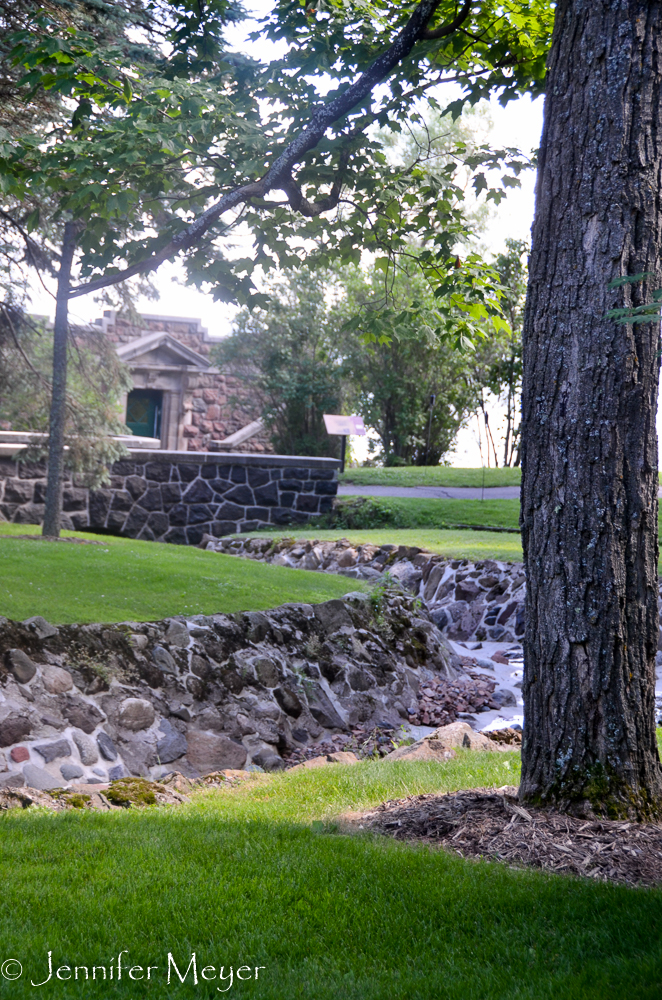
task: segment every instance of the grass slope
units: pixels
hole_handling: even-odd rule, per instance
[[[320,529],[311,527],[304,529],[288,531],[280,537],[311,539],[323,541],[347,538],[354,546],[368,543],[377,545],[388,544],[415,546],[455,559],[483,560],[488,559],[517,562],[522,562],[522,549],[519,535],[474,531],[470,530],[398,529],[389,528],[367,529]],[[265,537],[265,532],[254,532],[252,537]]]
[[[469,468],[454,468],[443,466],[426,467],[384,468],[350,468],[338,477],[344,485],[352,484],[407,487],[424,486],[481,487],[483,483],[487,487],[518,486],[521,480],[521,470],[517,468],[493,469]]]
[[[7,996],[18,999],[36,995],[29,981],[42,982],[48,949],[53,951],[54,967],[106,965],[124,948],[129,966],[157,966],[150,984],[123,976],[121,982],[52,981],[41,988],[44,997],[213,997],[218,991],[268,1000],[623,1000],[658,998],[662,982],[662,897],[659,891],[639,890],[465,860],[442,851],[367,836],[343,837],[323,822],[331,816],[410,793],[517,782],[517,755],[463,754],[445,765],[368,763],[272,777],[232,793],[206,793],[179,810],[54,816],[11,813],[0,818],[0,936],[3,958],[19,958],[24,976],[6,985]],[[193,981],[165,983],[169,950],[183,973],[194,951],[201,967],[223,967],[262,967],[258,982]]]
[[[10,535],[39,532],[34,526],[0,524],[0,615],[19,620],[38,614],[55,623],[115,622],[129,620],[154,620],[170,616],[267,609],[289,602],[317,603],[337,597],[362,585],[347,578],[268,565],[191,548],[78,533],[74,536],[103,541],[102,546],[19,540]]]
[[[344,496],[336,501],[334,516],[348,527],[363,527],[426,528],[453,527],[459,524],[509,528],[518,530],[520,504],[518,499],[474,500],[349,496]]]

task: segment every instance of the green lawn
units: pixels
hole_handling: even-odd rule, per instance
[[[343,577],[278,567],[211,553],[194,548],[71,532],[64,534],[101,541],[102,545],[89,545],[18,540],[11,535],[39,533],[35,526],[1,524],[0,529],[0,615],[19,620],[38,614],[55,623],[114,622],[128,620],[154,620],[170,616],[267,609],[288,602],[316,603],[335,598],[363,586]]]
[[[519,514],[520,504],[518,499],[486,500],[473,500],[354,496],[344,496],[337,499],[334,508],[333,518],[341,527],[356,528],[388,527],[401,528],[423,528],[454,527],[460,524],[499,527],[519,530]]]
[[[475,531],[419,529],[400,530],[388,528],[349,530],[307,528],[278,533],[283,537],[324,540],[348,539],[354,546],[368,543],[376,545],[389,544],[415,546],[452,558],[476,560],[493,559],[522,562],[522,549],[519,535]],[[265,532],[255,532],[250,535],[242,535],[236,537],[265,537]]]
[[[18,958],[24,969],[21,979],[4,983],[4,995],[16,999],[38,995],[29,983],[44,980],[48,950],[53,952],[54,969],[106,966],[125,949],[123,980],[90,982],[52,979],[39,995],[64,998],[214,997],[220,993],[271,1000],[648,1000],[658,999],[662,983],[662,893],[528,871],[511,870],[506,864],[466,861],[447,852],[375,837],[339,835],[327,821],[344,810],[365,808],[383,800],[428,791],[516,783],[518,754],[463,754],[446,764],[369,763],[261,778],[236,792],[204,792],[190,805],[171,812],[161,809],[108,814],[4,814],[0,820],[0,932],[2,962]],[[195,951],[199,983],[166,981],[168,951],[183,975]],[[259,981],[218,981],[219,966],[225,970],[260,967]],[[137,967],[152,967],[151,982],[129,980],[126,967]]]
[[[519,486],[521,479],[521,470],[517,468],[493,469],[470,468],[466,469],[441,466],[425,467],[385,468],[350,468],[338,477],[343,485],[351,484],[407,487],[426,486],[481,487],[484,483],[485,487]]]

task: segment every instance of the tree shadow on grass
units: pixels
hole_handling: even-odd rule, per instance
[[[662,976],[662,894],[656,890],[632,889],[464,860],[440,850],[397,843],[383,837],[334,835],[324,825],[222,816],[205,800],[177,811],[151,810],[111,814],[11,815],[0,821],[0,918],[1,962],[17,957],[24,966],[22,978],[2,984],[10,997],[36,996],[30,982],[45,979],[47,951],[52,950],[54,967],[109,967],[115,956],[114,978],[92,982],[52,980],[39,989],[44,996],[219,996],[217,990],[269,1000],[480,1000],[492,998],[658,998]],[[168,952],[183,974],[195,952],[199,982],[195,986],[191,969],[183,985],[173,971],[167,985]],[[126,968],[155,966],[149,981],[129,979]],[[261,967],[258,981],[236,981],[240,966]],[[217,979],[219,967],[233,968],[233,985]],[[123,978],[118,980],[116,954],[125,949]],[[216,973],[205,982],[200,972],[211,965]]]

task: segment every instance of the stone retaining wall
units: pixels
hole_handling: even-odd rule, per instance
[[[233,453],[193,455],[189,453],[158,451],[133,451],[127,459],[114,464],[109,486],[91,491],[75,477],[64,482],[62,527],[74,530],[103,530],[131,537],[183,544],[199,544],[204,534],[216,537],[240,531],[258,530],[268,525],[302,524],[331,510],[337,490],[337,472],[340,463],[332,459]],[[0,516],[15,523],[34,524],[43,521],[46,467],[0,459]]]
[[[302,569],[318,570],[376,582],[388,576],[395,579],[424,602],[434,623],[454,641],[520,641],[524,631],[524,566],[520,563],[508,563],[486,560],[473,563],[467,560],[451,560],[413,546],[389,544],[352,546],[348,540],[328,541],[281,539],[213,539],[209,537],[201,543],[208,549]]]
[[[412,597],[394,593],[383,598],[378,615],[368,594],[356,593],[317,605],[288,605],[266,612],[174,618],[159,622],[52,626],[39,617],[16,623],[0,617],[0,787],[28,785],[45,790],[76,781],[104,782],[129,774],[157,777],[174,769],[193,777],[223,768],[242,768],[252,763],[269,771],[285,766],[282,756],[361,726],[395,728],[417,711],[420,684],[433,678],[458,676],[449,646]]]

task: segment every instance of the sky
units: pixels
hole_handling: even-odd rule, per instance
[[[138,312],[199,318],[212,337],[221,337],[230,333],[236,308],[225,303],[214,302],[211,296],[184,285],[180,281],[181,269],[175,264],[163,264],[154,279],[160,298],[156,301],[141,298],[137,303]],[[515,147],[528,154],[538,147],[542,125],[542,97],[535,101],[525,97],[509,103],[504,109],[495,100],[488,104],[492,127],[487,140],[495,147]],[[506,237],[529,240],[534,207],[534,171],[520,174],[521,188],[508,190],[508,196],[493,211],[480,241],[488,254],[504,250]],[[482,464],[476,420],[472,419],[459,435],[455,452],[447,457],[454,466],[476,466]],[[105,307],[91,296],[71,302],[71,318],[73,322],[89,322],[100,316]],[[54,300],[35,288],[33,312],[53,316]],[[245,37],[254,27],[255,21],[246,21],[232,29],[236,47],[250,49],[252,43],[245,43]],[[494,401],[489,401],[488,406],[493,433],[498,439],[502,408]],[[367,451],[365,443],[355,438],[355,453],[360,460]],[[249,6],[256,11],[266,10],[267,0],[254,0]],[[264,59],[267,54],[261,42],[260,55]]]

